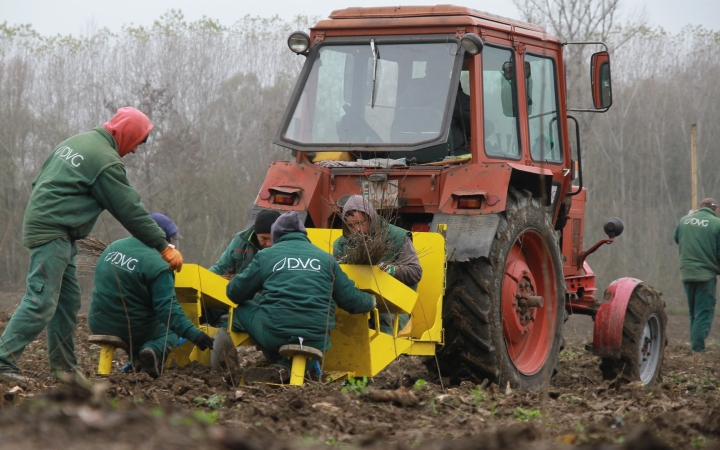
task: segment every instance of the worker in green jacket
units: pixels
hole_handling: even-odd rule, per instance
[[[269,362],[288,368],[291,364],[290,360],[279,355],[278,351],[281,346],[288,344],[302,344],[325,352],[330,346],[330,332],[334,327],[334,316],[336,305],[352,314],[370,312],[375,306],[375,296],[360,291],[341,269],[333,257],[310,242],[302,222],[296,212],[292,211],[281,215],[273,225],[271,231],[273,246],[258,252],[249,267],[231,280],[227,287],[227,296],[239,305],[235,312],[241,324],[261,349]],[[256,381],[284,381],[287,376],[287,370],[280,374],[280,380],[271,378],[279,376],[276,369],[268,368],[267,374],[270,378],[254,375]],[[262,292],[259,301],[251,301],[257,292]],[[265,369],[257,367],[256,372]]]
[[[30,248],[30,263],[26,283],[26,293],[0,338],[0,381],[11,381],[21,385],[27,384],[27,380],[20,372],[18,361],[27,345],[47,327],[47,338],[50,372],[54,375],[58,372],[80,373],[74,352],[74,336],[81,299],[75,264],[76,248],[75,241],[88,236],[102,210],[107,210],[134,236],[149,247],[157,251],[173,270],[180,270],[183,261],[181,253],[167,244],[163,233],[141,203],[139,194],[129,183],[121,158],[136,151],[137,147],[147,140],[152,124],[144,114],[132,107],[120,108],[109,122],[88,132],[76,135],[60,143],[49,156],[32,184],[32,191],[25,213],[23,227],[23,244]]]
[[[342,213],[343,221],[343,235],[336,239],[333,245],[334,256],[343,262],[353,242],[364,242],[360,239],[354,240],[350,238],[352,234],[368,236],[377,234],[380,230],[384,230],[388,244],[388,252],[378,266],[385,271],[415,291],[422,276],[422,271],[417,254],[412,242],[412,235],[408,231],[388,223],[384,218],[380,217],[367,199],[360,195],[351,195],[344,205]],[[392,335],[394,315],[389,313],[380,313],[380,320],[381,331]],[[410,314],[400,314],[398,330],[402,330],[410,320]]]
[[[88,314],[88,323],[92,334],[117,336],[129,344],[128,353],[135,368],[138,362],[142,371],[156,379],[160,376],[159,363],[164,361],[171,350],[177,346],[179,337],[190,340],[201,350],[213,347],[213,339],[195,327],[185,315],[175,296],[174,283],[174,273],[156,250],[149,247],[134,237],[128,237],[114,242],[107,247],[98,260],[95,270],[92,300]],[[167,216],[153,212],[152,217],[164,233],[168,243],[179,237],[177,226]]]
[[[280,211],[272,210],[262,210],[257,213],[254,224],[245,230],[237,233],[234,237],[225,251],[217,262],[209,268],[210,271],[227,279],[231,279],[236,275],[242,273],[249,265],[258,251],[272,246],[271,234],[271,227],[280,215]],[[203,321],[214,326],[222,327],[221,316],[227,313],[227,309],[213,308],[203,312]],[[233,331],[243,331],[234,315],[233,326]]]
[[[706,198],[699,206],[697,211],[681,219],[675,233],[675,241],[679,244],[681,277],[688,302],[690,318],[690,344],[693,351],[701,353],[705,353],[705,340],[710,332],[716,303],[716,277],[720,272],[720,220],[717,216],[718,206],[714,199]]]

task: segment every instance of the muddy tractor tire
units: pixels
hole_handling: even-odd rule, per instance
[[[667,323],[667,316],[665,312],[665,303],[660,297],[660,293],[651,287],[641,283],[634,290],[628,302],[623,324],[621,354],[621,359],[602,358],[600,368],[605,380],[619,380],[625,383],[641,381],[646,387],[652,387],[659,380],[667,339],[666,331]]]
[[[558,354],[562,341],[562,328],[564,320],[565,283],[563,278],[561,256],[550,218],[538,199],[534,199],[528,191],[510,188],[505,212],[501,213],[497,232],[488,257],[472,259],[467,262],[451,264],[448,270],[448,287],[443,306],[443,319],[445,334],[445,345],[437,351],[437,359],[442,376],[449,376],[452,384],[468,379],[478,383],[487,378],[503,387],[509,382],[515,389],[538,390],[548,385],[556,367]],[[428,365],[436,370],[432,359]]]

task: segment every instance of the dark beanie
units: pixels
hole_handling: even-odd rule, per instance
[[[271,227],[271,234],[272,242],[275,243],[286,234],[294,232],[300,232],[307,235],[306,229],[296,211],[290,211],[289,212],[282,214]]]
[[[280,217],[280,212],[273,210],[261,210],[257,215],[255,220],[254,231],[257,234],[261,234],[270,233],[272,224]]]

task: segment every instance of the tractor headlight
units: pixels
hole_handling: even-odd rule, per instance
[[[289,35],[287,42],[289,47],[294,53],[298,54],[302,54],[306,53],[310,45],[310,38],[308,34],[302,31],[295,31]]]
[[[477,35],[473,33],[467,33],[463,34],[460,42],[465,51],[471,55],[479,54],[482,50],[484,44],[481,38]]]

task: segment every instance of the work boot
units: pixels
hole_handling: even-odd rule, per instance
[[[28,379],[24,376],[18,372],[0,372],[0,382],[13,382],[22,388],[26,390]]]
[[[146,373],[154,379],[158,379],[160,375],[158,367],[157,357],[154,351],[150,348],[142,349],[139,356],[140,364],[142,371]]]
[[[252,367],[246,370],[243,377],[246,384],[253,383],[263,383],[286,384],[289,380],[289,369],[283,366],[274,364],[273,365],[262,367]]]

